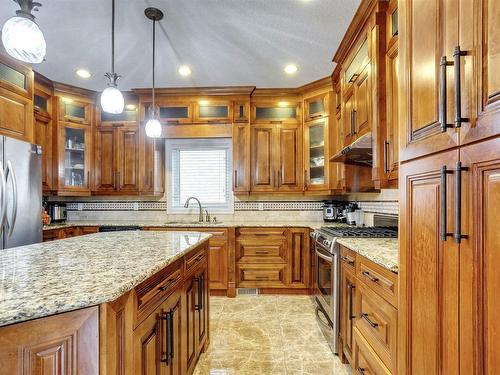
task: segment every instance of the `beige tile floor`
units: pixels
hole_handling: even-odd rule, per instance
[[[211,337],[209,350],[202,355],[195,371],[194,375],[263,375],[267,374],[278,375],[286,374],[343,375],[351,374],[349,367],[341,364],[340,359],[332,354],[316,322],[313,304],[308,296],[261,296],[240,296],[236,298],[211,297],[210,306],[210,327]]]

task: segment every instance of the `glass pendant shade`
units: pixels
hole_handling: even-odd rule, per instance
[[[45,57],[46,51],[46,43],[42,32],[36,23],[28,18],[16,16],[7,20],[2,29],[2,40],[4,47],[8,54],[19,60],[29,63],[41,63]]]
[[[156,119],[153,118],[149,120],[148,121],[145,126],[145,131],[147,136],[153,138],[157,138],[161,137],[162,131],[162,126],[160,122]]]
[[[109,86],[102,92],[101,97],[101,104],[103,111],[113,114],[119,114],[123,112],[124,106],[124,98],[121,92],[117,88],[113,86]]]

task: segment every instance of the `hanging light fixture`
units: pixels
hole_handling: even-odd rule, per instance
[[[106,73],[105,75],[109,80],[108,87],[102,92],[101,97],[101,104],[103,111],[113,114],[119,114],[123,112],[124,106],[124,99],[122,93],[118,90],[117,85],[117,81],[121,76],[115,73],[114,66],[115,42],[115,0],[112,0],[112,22],[111,45],[111,73]]]
[[[147,18],[153,21],[153,47],[152,70],[152,105],[150,109],[149,118],[145,126],[145,130],[147,137],[158,138],[162,135],[162,128],[161,124],[156,117],[155,108],[155,27],[156,21],[160,21],[163,17],[162,11],[156,8],[151,7],[144,10]]]
[[[22,9],[16,11],[16,16],[7,20],[2,29],[2,42],[7,53],[13,57],[24,62],[31,63],[39,63],[43,61],[46,53],[46,43],[42,32],[36,23],[34,22],[35,18],[31,11],[37,11],[41,4],[32,0],[14,0]]]

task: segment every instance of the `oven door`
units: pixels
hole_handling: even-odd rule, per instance
[[[315,262],[316,266],[315,285],[315,298],[320,307],[327,315],[332,323],[334,320],[334,289],[335,285],[334,278],[334,273],[335,255],[331,253],[319,243],[315,243]]]

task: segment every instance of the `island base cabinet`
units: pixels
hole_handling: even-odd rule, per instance
[[[88,375],[99,375],[99,321],[98,306],[84,309],[12,325],[0,328],[0,375],[7,375],[21,374],[26,375],[67,375],[71,374]]]
[[[141,375],[178,375],[183,374],[182,369],[182,343],[181,339],[182,325],[182,304],[181,293],[178,291],[173,294],[153,313],[134,330],[133,339],[134,374]]]

